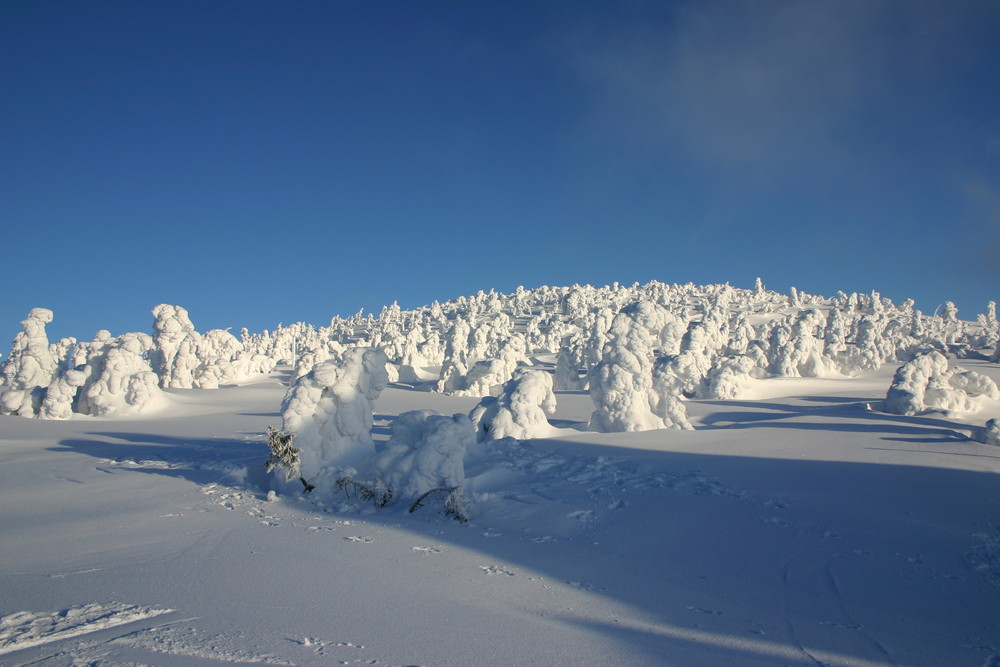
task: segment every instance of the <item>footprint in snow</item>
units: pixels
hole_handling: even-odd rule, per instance
[[[588,591],[606,591],[608,588],[580,582],[568,581],[566,583],[570,586],[583,590]]]
[[[692,611],[708,615],[723,615],[723,612],[694,606],[688,606],[685,608],[689,611]]]
[[[367,536],[347,536],[343,539],[353,542],[360,543],[372,543],[374,540],[374,538]]]
[[[411,548],[414,551],[424,553],[443,553],[443,548],[439,546],[415,546]]]
[[[500,565],[491,565],[487,566],[480,566],[481,570],[490,575],[494,575],[517,576],[514,572]]]

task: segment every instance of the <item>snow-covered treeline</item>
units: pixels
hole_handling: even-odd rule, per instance
[[[737,398],[757,381],[772,377],[848,377],[890,364],[903,364],[930,350],[958,358],[984,356],[997,363],[1000,332],[993,301],[975,321],[961,320],[950,301],[930,316],[914,309],[912,300],[897,305],[875,293],[819,297],[792,288],[787,295],[767,290],[759,279],[752,290],[727,285],[664,284],[519,288],[510,294],[484,292],[411,310],[389,305],[378,314],[334,317],[327,327],[298,323],[255,334],[243,329],[239,338],[222,329],[198,333],[184,308],[165,304],[154,307],[151,333],[128,333],[116,337],[103,330],[87,343],[68,338],[50,344],[44,330],[54,313],[41,307],[31,310],[1,367],[0,412],[25,416],[63,419],[74,413],[97,415],[144,410],[156,405],[164,389],[213,388],[270,372],[278,365],[293,366],[293,379],[303,378],[323,362],[341,363],[352,348],[375,348],[386,355],[388,379],[439,392],[478,397],[500,395],[520,369],[538,366],[551,372],[554,390],[589,390],[595,405],[590,427],[601,430],[640,430],[650,428],[688,428],[683,401],[687,398]]]

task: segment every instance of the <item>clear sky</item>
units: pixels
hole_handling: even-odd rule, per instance
[[[769,288],[823,294],[876,289],[898,302],[910,296],[926,313],[950,298],[970,320],[1000,294],[1000,1],[912,0],[703,0],[684,2],[252,1],[87,1],[5,0],[0,3],[0,217],[3,255],[0,343],[3,353],[30,307],[54,309],[50,338],[151,329],[150,308],[164,302],[185,306],[199,330],[245,326],[254,331],[300,320],[325,325],[333,315],[377,310],[396,299],[405,309],[492,288],[658,280],[750,286],[759,274]]]

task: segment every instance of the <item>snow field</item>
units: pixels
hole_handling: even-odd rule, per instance
[[[15,665],[271,664],[488,665],[628,664],[633,665],[935,665],[1000,663],[1000,506],[1000,455],[983,424],[1000,414],[1000,400],[988,390],[1000,377],[988,344],[996,345],[994,320],[963,324],[948,311],[932,319],[864,294],[829,301],[805,294],[655,285],[489,293],[412,314],[390,306],[377,318],[336,319],[323,331],[297,324],[267,336],[242,335],[243,350],[283,365],[246,383],[207,390],[168,385],[187,370],[202,378],[237,350],[220,334],[194,336],[178,309],[163,308],[159,349],[176,351],[155,411],[71,414],[52,420],[0,414],[0,663]],[[265,471],[267,425],[279,426],[290,409],[303,424],[316,418],[312,494]],[[934,367],[921,382],[949,402],[924,402],[903,415],[883,411],[904,358]],[[400,491],[383,509],[334,486],[335,476],[369,456],[374,470]],[[468,501],[469,523],[448,519],[439,496],[410,513],[412,496],[428,487],[460,481]],[[24,380],[44,363],[6,364],[19,408],[45,397]],[[10,356],[44,358],[39,329],[32,321]],[[645,429],[587,430],[602,410],[607,422],[636,423]],[[446,311],[483,326],[443,326]],[[494,438],[478,437],[474,424],[498,424]],[[600,377],[608,369],[597,393],[575,388]],[[144,339],[105,339],[116,350]],[[630,305],[638,292],[658,307]],[[46,349],[58,360],[72,347]]]

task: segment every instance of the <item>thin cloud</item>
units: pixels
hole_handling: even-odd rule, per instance
[[[982,259],[988,273],[1000,276],[1000,187],[979,180],[966,183],[964,193],[968,202],[976,217],[982,221],[983,233],[979,241],[984,247]]]
[[[962,55],[952,47],[982,3],[901,2],[896,0],[837,1],[777,0],[764,3],[736,0],[729,2],[699,2],[680,5],[671,19],[647,27],[637,24],[594,30],[577,42],[574,57],[578,70],[595,94],[592,121],[639,145],[682,152],[710,166],[761,167],[768,165],[784,168],[804,162],[818,163],[845,156],[844,130],[862,113],[886,101],[886,89],[903,82],[942,75],[951,60]]]

